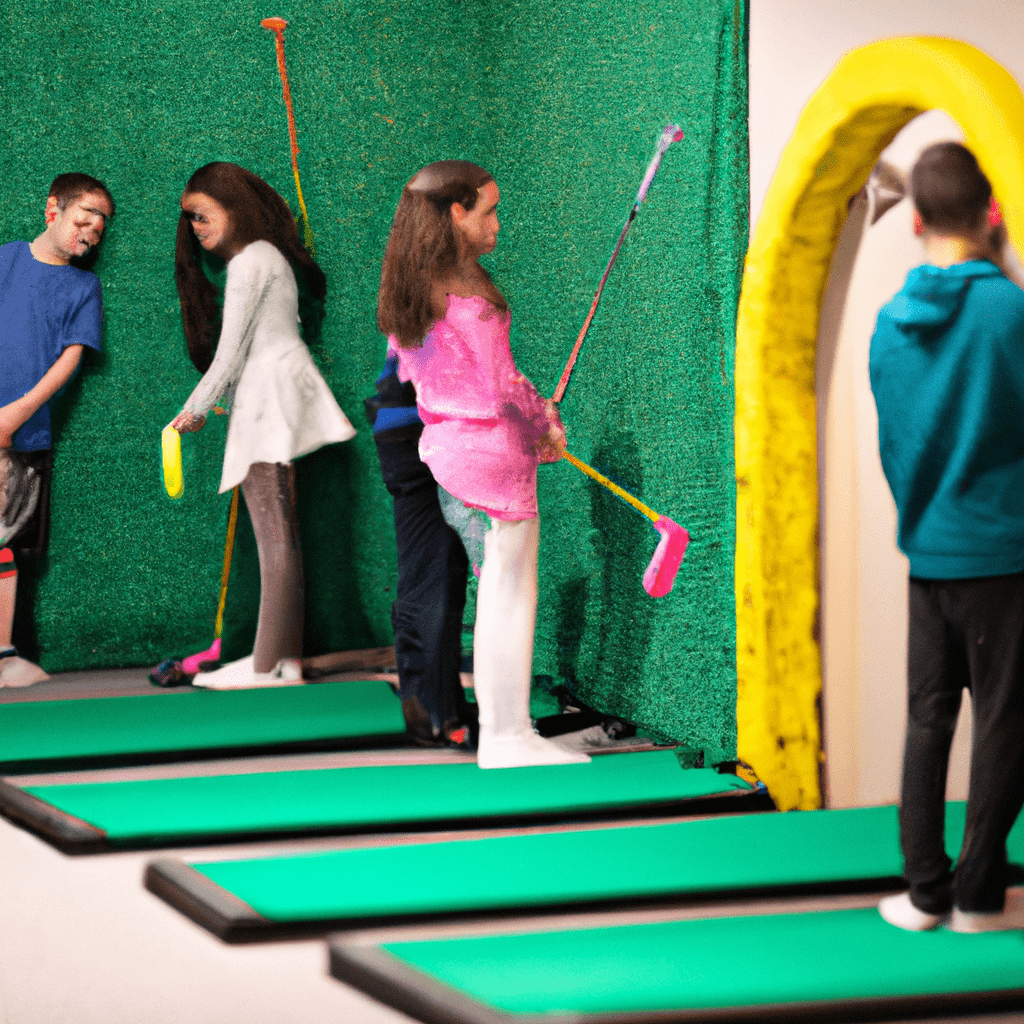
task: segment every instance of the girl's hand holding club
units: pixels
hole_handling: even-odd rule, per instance
[[[550,400],[545,399],[550,423],[548,431],[536,444],[535,451],[541,463],[552,463],[557,462],[561,459],[567,448],[565,431],[554,403]]]
[[[204,425],[206,420],[206,416],[196,416],[188,412],[182,412],[172,421],[171,426],[180,433],[195,432],[201,429]]]

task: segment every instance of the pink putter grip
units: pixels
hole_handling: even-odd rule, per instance
[[[643,584],[646,591],[652,597],[666,596],[672,589],[689,541],[688,531],[667,517],[661,516],[653,525],[655,530],[661,535],[661,539],[643,577]]]

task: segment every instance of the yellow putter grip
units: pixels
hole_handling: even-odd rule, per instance
[[[660,516],[616,484],[565,450],[563,457],[577,468],[600,484],[604,486],[631,505],[653,522],[657,522]]]
[[[168,494],[172,499],[180,498],[183,492],[183,482],[180,434],[173,426],[169,425],[164,428],[161,435],[162,445],[163,474],[165,487]]]

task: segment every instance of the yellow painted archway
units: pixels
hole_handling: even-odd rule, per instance
[[[874,43],[847,54],[808,103],[782,156],[747,255],[737,323],[735,443],[737,490],[736,597],[738,693],[737,698],[738,757],[752,766],[782,810],[820,806],[819,765],[821,754],[818,707],[822,669],[817,639],[818,589],[818,525],[815,402],[815,352],[819,313],[832,255],[852,197],[863,186],[879,154],[906,123],[925,110],[942,109],[958,122],[1002,204],[1010,237],[1019,254],[1024,252],[1024,97],[1008,72],[976,48],[962,42],[938,38],[895,38]]]

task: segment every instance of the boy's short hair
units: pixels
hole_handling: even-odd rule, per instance
[[[925,226],[934,230],[951,234],[970,233],[979,228],[988,209],[992,194],[990,183],[980,168],[974,154],[960,143],[944,142],[929,146],[922,153],[910,173],[910,187],[914,204]]]
[[[63,210],[72,202],[87,193],[100,193],[106,196],[111,206],[112,215],[115,208],[114,200],[109,190],[101,180],[80,172],[69,172],[57,176],[50,185],[49,196],[56,199],[58,207]]]

